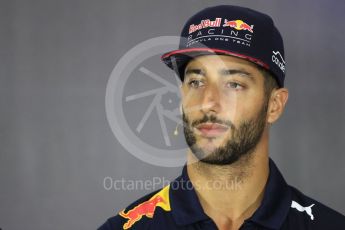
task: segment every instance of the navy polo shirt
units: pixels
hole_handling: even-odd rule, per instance
[[[212,219],[205,214],[191,183],[188,176],[186,166],[184,166],[181,175],[164,188],[149,194],[134,202],[115,216],[107,220],[99,229],[100,230],[130,229],[134,230],[139,229],[170,230],[179,229],[188,230],[197,229],[199,230],[204,229],[211,230],[217,228]],[[289,230],[309,229],[318,230],[338,230],[345,229],[345,217],[339,213],[329,208],[317,201],[303,194],[295,188],[288,185],[272,160],[270,158],[269,165],[269,177],[265,189],[263,199],[259,207],[249,219],[245,220],[240,229],[241,230],[258,230],[265,229],[276,230],[274,229]]]

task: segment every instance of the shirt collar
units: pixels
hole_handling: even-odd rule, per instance
[[[175,221],[177,225],[186,225],[209,219],[209,217],[205,214],[190,180],[187,171],[187,166],[185,165],[182,170],[182,175],[175,179],[170,185],[170,202],[172,214]]]
[[[252,221],[267,228],[274,229],[280,229],[289,211],[291,204],[291,192],[289,187],[279,170],[271,158],[269,161],[269,177],[266,185],[263,199],[261,204],[259,207],[248,221]]]
[[[290,208],[291,200],[291,195],[289,187],[273,161],[269,158],[269,175],[261,205],[259,207],[254,213],[251,218],[247,219],[246,222],[252,222],[270,229],[279,229],[286,217]],[[172,215],[177,225],[186,225],[198,222],[204,220],[209,220],[210,218],[205,214],[190,180],[187,173],[187,166],[185,165],[182,171],[182,175],[175,179],[170,186],[170,198]]]

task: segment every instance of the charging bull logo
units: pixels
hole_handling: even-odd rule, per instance
[[[245,30],[250,32],[253,33],[253,29],[254,25],[250,25],[241,20],[234,20],[230,21],[226,19],[224,19],[224,22],[223,27],[229,27],[233,28],[237,30]]]
[[[169,186],[166,186],[166,187],[149,199],[149,200],[142,203],[136,206],[130,210],[126,212],[123,209],[119,214],[119,215],[126,219],[128,219],[126,223],[123,225],[123,229],[128,229],[130,228],[138,221],[144,216],[148,217],[149,218],[153,218],[155,210],[158,206],[162,208],[166,211],[170,211],[171,210],[170,206],[169,195]]]

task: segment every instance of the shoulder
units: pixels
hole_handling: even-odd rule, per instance
[[[345,229],[345,216],[316,200],[304,194],[300,191],[294,187],[290,186],[291,192],[291,199],[292,197],[291,207],[288,218],[293,219],[296,224],[298,223],[302,226],[306,227],[306,229],[341,229]]]
[[[108,219],[98,230],[123,229],[143,229],[150,225],[152,221],[156,219],[161,217],[162,212],[168,212],[172,209],[170,208],[169,191],[169,185],[159,190],[146,195],[137,200],[121,211],[116,215]]]

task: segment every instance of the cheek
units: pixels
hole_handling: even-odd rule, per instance
[[[191,91],[184,91],[182,97],[181,101],[185,112],[192,113],[193,113],[198,110],[198,107],[199,109],[202,102],[202,95],[201,90],[199,91],[193,90],[195,91],[189,90]]]
[[[221,98],[222,116],[226,119],[231,120],[236,126],[242,122],[251,118],[255,114],[259,111],[262,105],[262,97],[252,92],[243,92],[239,93],[232,93],[230,96],[229,94]]]
[[[221,113],[221,117],[231,121],[235,124],[236,124],[236,122],[242,115],[245,103],[243,103],[243,101],[240,96],[234,93],[230,94],[232,95],[227,94],[223,94],[220,101],[221,109],[222,107]]]

